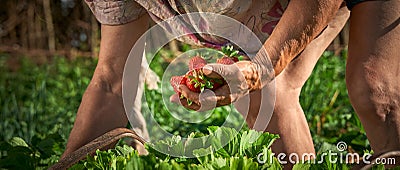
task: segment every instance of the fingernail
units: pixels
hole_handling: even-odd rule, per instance
[[[171,97],[170,95],[170,101],[174,103],[176,103],[180,100],[178,99],[177,99],[176,95],[172,95]]]
[[[211,74],[213,70],[214,69],[210,66],[207,65],[203,67],[203,73],[206,74]]]

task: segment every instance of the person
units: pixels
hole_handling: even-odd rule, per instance
[[[250,1],[226,0],[202,2],[180,1],[146,1],[142,0],[114,1],[96,1],[86,0],[98,20],[102,23],[99,61],[92,79],[84,95],[63,157],[101,134],[118,127],[125,127],[128,121],[122,103],[122,75],[125,62],[129,52],[135,42],[147,29],[151,17],[156,23],[179,14],[201,11],[217,13],[231,17],[241,22],[253,31],[264,44],[265,50],[260,50],[254,61],[240,61],[234,65],[244,70],[247,86],[239,87],[238,94],[231,94],[223,89],[216,92],[216,98],[208,98],[217,102],[217,106],[226,105],[239,100],[245,95],[250,95],[252,108],[259,108],[262,102],[260,89],[265,88],[272,79],[276,82],[276,101],[272,118],[266,129],[254,119],[260,114],[259,109],[248,110],[246,121],[250,127],[259,130],[266,130],[272,133],[280,134],[281,138],[273,144],[272,148],[275,153],[314,153],[311,135],[303,112],[299,103],[300,91],[322,53],[342,28],[350,14],[348,10],[341,7],[342,1],[320,0],[290,0]],[[399,149],[400,143],[400,122],[398,106],[399,96],[398,88],[399,84],[397,58],[399,50],[396,46],[400,37],[399,22],[399,1],[394,0],[378,1],[350,1],[346,3],[352,9],[349,48],[346,77],[350,100],[364,126],[372,148],[376,154]],[[203,71],[209,76],[239,75],[238,70],[218,65],[208,65]],[[199,98],[199,94],[191,92],[184,86],[180,86],[183,95],[195,103],[189,106],[183,100],[181,104],[188,108],[197,110],[205,100]],[[209,36],[199,38],[193,36],[182,39],[186,42],[199,45],[225,43]],[[262,65],[268,56],[272,62],[273,70]],[[175,97],[174,102],[180,102]]]

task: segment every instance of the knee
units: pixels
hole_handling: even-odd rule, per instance
[[[353,107],[357,108],[360,106],[366,106],[368,103],[366,98],[370,95],[366,94],[369,92],[365,89],[367,89],[366,84],[361,78],[363,73],[362,69],[357,69],[350,67],[348,67],[346,71],[346,84],[348,92],[349,97]]]
[[[346,84],[350,101],[353,107],[359,116],[363,118],[367,118],[372,120],[376,120],[385,121],[388,115],[396,111],[398,106],[397,102],[398,96],[396,97],[396,92],[392,91],[388,82],[381,76],[375,71],[364,65],[361,67],[348,67],[346,73]]]
[[[353,107],[358,114],[365,114],[365,113],[374,109],[372,106],[372,101],[370,100],[371,94],[371,86],[366,82],[364,74],[365,74],[365,69],[361,67],[349,67],[349,64],[346,70],[346,84],[350,101]]]

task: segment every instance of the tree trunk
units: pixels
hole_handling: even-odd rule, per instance
[[[51,9],[50,0],[43,0],[43,6],[45,17],[46,23],[46,27],[48,35],[48,47],[51,53],[55,51],[55,36],[54,29],[53,20],[51,12]]]
[[[43,49],[44,47],[44,38],[45,38],[42,33],[42,21],[40,16],[38,12],[35,12],[35,19],[33,24],[35,25],[35,28],[33,32],[35,33],[34,46],[31,47],[31,49],[39,49],[39,48]]]
[[[39,37],[35,37],[35,29],[36,31],[35,24],[35,12],[34,14],[35,6],[35,2],[29,1],[28,4],[27,14],[27,18],[28,20],[23,22],[27,22],[29,24],[27,25],[28,29],[27,32],[26,32],[28,36],[28,46],[25,48],[34,49],[37,43],[37,41],[36,43],[37,38],[41,38]]]
[[[91,47],[92,57],[97,57],[98,55],[98,34],[99,28],[98,23],[95,17],[93,16],[89,17],[91,18]]]
[[[10,21],[8,26],[6,27],[10,27],[8,31],[9,31],[10,39],[11,43],[14,44],[18,42],[16,31],[16,29],[14,29],[18,24],[18,17],[15,11],[17,11],[16,6],[16,2],[13,1],[9,3],[9,12],[8,10],[9,20],[7,21]]]
[[[27,22],[29,21],[24,21],[21,23],[20,34],[19,32],[21,44],[22,47],[27,48],[28,46],[28,25],[31,25]],[[22,16],[26,17],[27,19],[27,12],[23,12]]]

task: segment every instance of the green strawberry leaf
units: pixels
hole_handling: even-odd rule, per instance
[[[230,53],[231,54],[228,56],[233,57],[237,55],[238,55],[239,51],[232,51],[234,52]]]
[[[190,107],[191,106],[193,102],[191,100],[187,99],[187,103]]]

